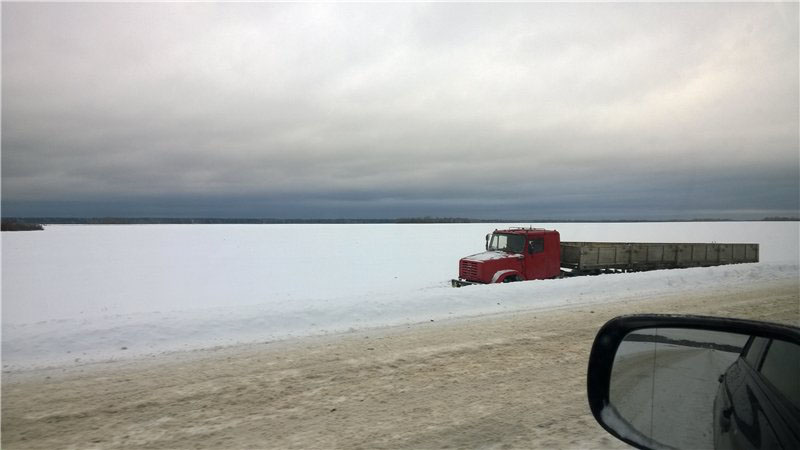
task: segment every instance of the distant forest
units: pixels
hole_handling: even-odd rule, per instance
[[[125,218],[117,217],[87,218],[45,217],[19,217],[3,218],[2,223],[2,231],[8,231],[41,230],[41,224],[88,224],[92,225],[121,224],[420,224],[449,223],[625,223],[648,222],[715,222],[738,221],[800,221],[799,217],[766,217],[762,219],[748,220],[710,218],[685,219],[666,219],[654,220],[636,219],[622,220],[618,219],[612,220],[523,219],[478,219],[451,217],[436,217],[426,216],[405,218],[387,219],[285,219],[264,218],[260,219],[246,218],[172,218],[150,217]]]
[[[1,223],[0,229],[3,231],[33,231],[44,230],[41,224],[35,222],[31,222],[14,219],[3,219]]]

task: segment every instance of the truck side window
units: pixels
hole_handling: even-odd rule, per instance
[[[537,239],[532,239],[529,243],[529,249],[530,253],[539,253],[544,251],[544,240],[543,238],[539,238]]]

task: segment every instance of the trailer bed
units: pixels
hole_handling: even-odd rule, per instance
[[[635,271],[676,268],[701,267],[742,263],[753,263],[759,261],[759,245],[750,243],[650,243],[608,242],[561,242],[561,267],[570,269],[576,274],[590,272],[617,271]]]

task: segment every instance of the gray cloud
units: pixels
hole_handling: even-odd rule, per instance
[[[65,215],[225,215],[286,217],[440,215],[531,217],[529,211],[563,217],[628,217],[797,214],[800,185],[797,4],[151,4],[8,4],[3,4],[2,191],[4,214]]]

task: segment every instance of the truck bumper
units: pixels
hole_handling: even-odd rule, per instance
[[[459,279],[452,279],[451,282],[452,287],[461,287],[470,285],[481,284],[485,284],[483,283],[470,281]]]

